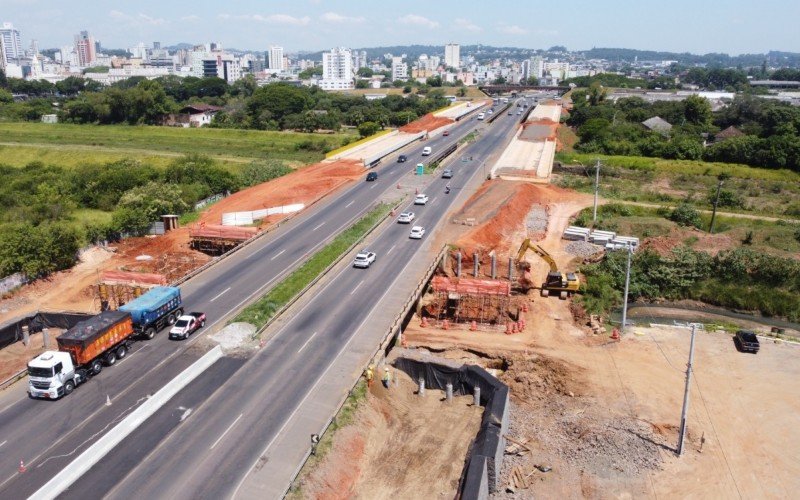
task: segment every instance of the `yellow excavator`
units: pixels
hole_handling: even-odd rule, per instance
[[[569,296],[578,291],[580,287],[580,281],[578,277],[575,273],[565,273],[559,270],[557,265],[548,252],[544,250],[541,246],[532,244],[530,238],[526,238],[519,247],[517,258],[517,262],[520,267],[526,267],[529,271],[529,265],[523,261],[526,252],[530,250],[541,256],[549,265],[550,269],[545,280],[541,286],[541,296],[548,297],[551,291],[558,292],[561,299],[565,299]]]

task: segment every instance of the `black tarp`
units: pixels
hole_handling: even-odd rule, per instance
[[[58,328],[66,330],[73,327],[78,323],[92,317],[94,314],[90,314],[71,312],[37,312],[28,316],[17,318],[0,325],[0,349],[4,348],[18,341],[22,340],[23,336],[22,331],[22,326],[28,326],[31,334],[39,332],[44,328]]]
[[[489,493],[497,491],[505,444],[502,430],[507,429],[508,421],[507,413],[509,388],[481,367],[461,365],[440,360],[428,361],[423,354],[422,359],[416,359],[402,356],[395,359],[394,364],[396,368],[408,374],[415,382],[423,377],[426,388],[444,390],[447,384],[452,383],[454,394],[472,396],[474,387],[480,387],[480,402],[485,407],[480,429],[472,445],[462,489],[466,498],[483,498],[484,493],[470,490],[485,484],[487,479]],[[486,479],[482,478],[485,470]]]

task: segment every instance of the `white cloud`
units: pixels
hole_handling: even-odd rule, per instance
[[[353,17],[355,16],[347,16],[332,12],[326,12],[320,17],[322,21],[329,23],[344,24],[348,23],[357,24],[363,23],[367,20],[361,16]]]
[[[504,25],[499,28],[500,32],[505,34],[512,35],[524,35],[528,33],[528,31],[516,25]]]
[[[191,15],[183,16],[179,19],[183,21],[193,22],[201,20],[202,19],[198,16],[193,14]]]
[[[120,22],[124,22],[131,26],[141,26],[145,25],[154,26],[159,26],[169,24],[164,18],[155,18],[139,12],[136,16],[130,15],[124,12],[116,10],[111,10],[108,16]]]
[[[483,30],[481,27],[477,25],[466,19],[461,18],[457,18],[454,22],[455,26],[459,29],[474,32],[478,32]]]
[[[414,14],[409,14],[399,18],[399,22],[403,24],[409,25],[418,26],[431,29],[438,27],[439,23],[423,16],[418,15]]]
[[[260,22],[271,24],[277,24],[295,26],[305,26],[309,24],[311,20],[308,16],[300,17],[296,17],[284,14],[273,14],[264,16],[260,14],[247,14],[241,15],[221,14],[217,17],[224,20],[240,20]]]

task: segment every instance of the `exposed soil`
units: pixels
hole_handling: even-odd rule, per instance
[[[484,408],[471,406],[472,398],[467,396],[455,397],[452,403],[446,404],[442,391],[428,390],[423,398],[415,394],[417,387],[405,373],[394,369],[396,383],[388,390],[376,382],[368,393],[367,399],[354,414],[354,423],[337,431],[329,454],[306,475],[301,475],[299,481],[301,498],[328,499],[361,498],[366,499],[423,498],[452,498],[456,495],[468,448],[477,433]]]
[[[398,129],[402,132],[411,133],[417,133],[426,131],[429,132],[441,127],[454,123],[454,120],[448,118],[436,116],[431,113],[428,113],[422,117]]]
[[[523,130],[519,137],[522,140],[536,141],[551,140],[557,140],[557,131],[559,124],[548,118],[531,121],[528,121],[523,124]]]
[[[332,191],[353,180],[360,178],[364,173],[363,164],[357,160],[322,161],[297,170],[280,178],[260,184],[238,192],[210,206],[200,217],[200,221],[209,224],[220,224],[224,213],[256,210],[298,203],[309,205]],[[262,220],[260,226],[264,227],[285,216],[275,215]]]
[[[641,249],[649,249],[663,256],[667,256],[671,255],[673,249],[690,243],[691,248],[697,251],[703,251],[713,256],[721,251],[736,248],[742,243],[737,241],[728,234],[712,234],[693,228],[684,228],[676,227],[672,228],[669,235],[647,238],[642,241]]]

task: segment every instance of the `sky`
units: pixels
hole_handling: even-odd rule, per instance
[[[800,2],[785,0],[728,0],[724,2],[703,2],[696,0],[655,1],[650,0],[558,1],[522,0],[490,1],[462,0],[303,0],[283,1],[261,0],[196,1],[174,0],[81,0],[70,2],[51,0],[0,0],[0,22],[12,22],[21,33],[24,47],[37,38],[40,49],[71,45],[74,34],[86,29],[107,48],[129,48],[143,42],[149,46],[155,40],[166,46],[181,42],[194,43],[218,42],[228,48],[263,50],[272,45],[283,46],[286,52],[327,50],[336,45],[354,48],[400,45],[457,43],[544,49],[558,44],[573,50],[606,47],[700,53],[721,52],[733,55],[777,50],[800,52],[799,36]]]

